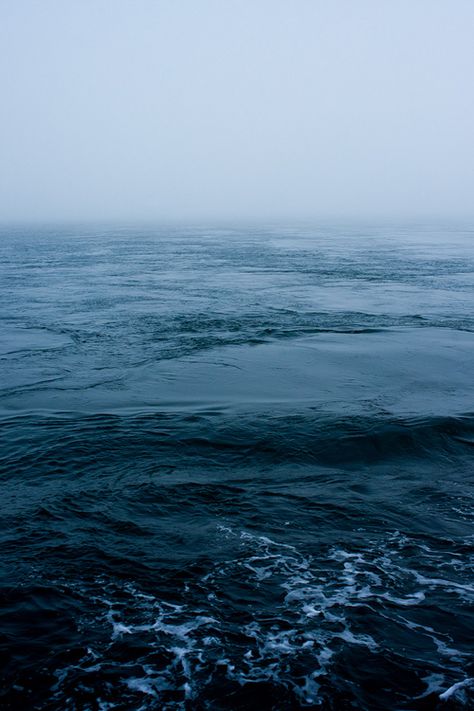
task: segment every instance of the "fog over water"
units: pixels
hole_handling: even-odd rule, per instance
[[[17,0],[0,4],[0,87],[3,110],[0,114],[0,216],[1,220],[122,219],[166,220],[342,217],[445,218],[471,217],[474,188],[474,100],[472,92],[474,5],[470,0],[360,1],[251,1],[79,0]]]

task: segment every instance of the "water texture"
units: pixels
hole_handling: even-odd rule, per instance
[[[205,228],[58,226],[0,228],[1,375],[0,406],[1,552],[0,609],[1,708],[63,711],[177,709],[462,709],[474,707],[474,556],[474,232],[466,226]]]

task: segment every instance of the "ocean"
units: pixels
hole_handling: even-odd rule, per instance
[[[1,377],[0,404],[1,551],[0,608],[1,708],[56,711],[342,709],[394,710],[474,708],[474,506],[474,232],[471,226],[435,225],[163,226],[99,225],[3,226],[0,231]]]

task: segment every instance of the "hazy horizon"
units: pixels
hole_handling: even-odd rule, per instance
[[[215,0],[195,2],[88,0],[74,3],[19,1],[0,7],[0,83],[4,107],[0,120],[0,222],[82,222],[95,221],[192,222],[354,220],[467,220],[473,218],[474,170],[474,98],[472,90],[474,3],[464,0],[449,5],[439,0],[385,4],[373,0],[324,2],[265,0],[220,3]]]

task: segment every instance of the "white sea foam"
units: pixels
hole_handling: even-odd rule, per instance
[[[240,686],[248,683],[267,682],[291,689],[301,706],[323,705],[332,668],[344,650],[364,648],[371,654],[386,654],[386,642],[369,622],[371,615],[379,615],[411,633],[420,645],[429,639],[439,659],[440,670],[420,678],[427,688],[417,699],[436,693],[443,700],[468,693],[471,682],[467,679],[444,690],[447,678],[463,674],[467,655],[453,645],[449,635],[412,618],[433,595],[454,590],[470,595],[472,587],[456,579],[430,577],[406,564],[405,548],[416,549],[417,543],[398,532],[380,541],[368,541],[364,553],[337,546],[323,554],[310,555],[294,546],[223,525],[217,531],[236,554],[216,564],[196,581],[185,583],[181,604],[167,602],[128,583],[119,585],[100,580],[106,592],[95,596],[96,606],[104,608],[103,619],[110,628],[110,644],[100,649],[91,646],[80,664],[58,673],[57,693],[66,682],[68,675],[79,668],[85,672],[100,671],[101,664],[114,665],[136,708],[159,704],[165,709],[185,708],[212,679],[217,670]],[[243,582],[250,592],[252,603],[252,620],[241,627],[228,617],[224,591]],[[110,656],[114,644],[135,639],[149,651],[134,665],[132,674]],[[364,610],[365,627],[361,627],[357,607]],[[418,555],[433,554],[423,543]],[[159,651],[161,662],[153,661]],[[138,663],[143,672],[135,671]]]
[[[451,686],[445,691],[439,695],[439,698],[444,701],[448,700],[452,696],[457,696],[458,692],[465,689],[474,687],[474,678],[468,678],[456,683]],[[462,697],[460,700],[463,701]]]
[[[443,684],[445,679],[445,675],[440,673],[434,673],[422,678],[422,680],[426,685],[426,690],[421,694],[415,697],[415,699],[423,699],[432,694],[437,693],[443,688]]]

